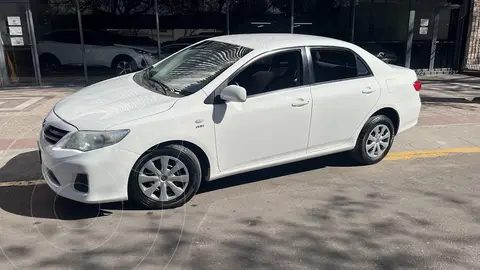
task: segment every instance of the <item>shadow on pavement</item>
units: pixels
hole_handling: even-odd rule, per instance
[[[421,99],[422,102],[431,103],[462,103],[471,104],[475,103],[476,104],[480,104],[480,97],[469,100],[465,98],[461,98],[443,97],[436,97],[426,96],[422,96]]]
[[[132,202],[128,202],[111,203],[99,205],[91,205],[80,203],[59,197],[45,184],[39,184],[41,185],[9,186],[0,187],[0,208],[6,211],[17,215],[51,219],[74,220],[93,218],[112,214],[107,210],[144,210]],[[329,167],[349,167],[355,164],[348,155],[342,154],[337,154],[293,163],[219,179],[211,182],[205,183],[197,193],[204,193],[256,182],[298,173]],[[8,161],[7,164],[0,169],[0,175],[3,182],[7,181],[11,182],[41,179],[40,167],[36,151],[20,154]]]
[[[332,188],[328,194],[319,195],[313,191],[300,194],[310,203],[294,208],[291,203],[281,203],[279,211],[274,214],[261,215],[253,209],[251,214],[246,211],[232,215],[227,219],[221,219],[221,213],[210,212],[205,223],[197,232],[194,227],[184,229],[176,223],[164,225],[160,231],[154,216],[146,216],[150,221],[146,227],[130,227],[116,237],[117,245],[104,245],[97,249],[67,254],[60,252],[39,259],[29,255],[35,251],[36,246],[21,247],[14,245],[5,247],[6,254],[14,254],[39,268],[57,268],[62,269],[70,267],[86,269],[136,268],[195,269],[215,269],[220,265],[226,269],[404,269],[456,269],[478,269],[478,261],[474,260],[475,252],[474,247],[479,245],[480,237],[475,231],[477,224],[473,221],[468,222],[469,231],[460,233],[437,223],[442,211],[447,210],[460,215],[469,204],[448,198],[438,193],[426,193],[422,190],[412,192],[413,197],[433,208],[437,206],[435,214],[429,213],[432,209],[423,212],[424,205],[409,204],[404,202],[403,194],[398,194],[391,187],[377,191],[357,186],[344,188]],[[97,232],[94,228],[87,228],[78,232],[83,242],[88,243]],[[155,252],[149,255],[148,244],[153,234],[159,237],[153,244]],[[287,210],[293,211],[294,217],[282,213]]]
[[[38,154],[36,151],[30,151],[18,155],[9,160],[4,166],[0,168],[0,182],[26,181],[33,180],[37,180],[42,178],[41,171]]]
[[[110,269],[115,268],[130,269],[138,267],[144,269],[218,269],[220,264],[223,269],[446,269],[479,269],[478,252],[480,240],[480,207],[478,193],[473,187],[450,190],[447,184],[435,179],[425,184],[421,179],[436,176],[427,173],[419,176],[417,171],[401,170],[399,166],[396,170],[375,176],[388,178],[392,181],[372,182],[347,181],[322,188],[315,186],[284,197],[288,193],[264,195],[250,202],[241,197],[230,199],[239,201],[235,204],[218,204],[206,213],[199,213],[202,224],[182,227],[192,219],[176,218],[181,212],[159,222],[159,217],[154,214],[144,216],[136,215],[124,220],[117,234],[105,244],[97,248],[73,252],[56,249],[41,250],[44,246],[31,236],[39,232],[24,230],[26,237],[20,238],[22,242],[14,241],[2,245],[5,255],[28,267],[32,265],[39,269]],[[240,175],[209,183],[201,191],[207,192],[268,179],[288,174],[309,171],[331,166],[351,166],[349,161],[340,154],[291,164]],[[28,215],[31,195],[34,216],[49,216],[50,210],[36,207],[40,205],[52,205],[56,198],[46,185],[34,187],[0,188],[0,206],[15,214]],[[64,238],[78,241],[72,246],[85,247],[94,239],[102,237],[99,225],[73,230]],[[58,201],[72,220],[98,215],[98,208],[91,208],[71,202]],[[431,167],[441,174],[454,169],[441,163]],[[405,174],[405,182],[396,183],[396,174]],[[57,228],[53,227],[51,240],[58,235]],[[18,208],[23,202],[22,213]],[[49,256],[37,256],[46,252]]]
[[[56,195],[48,186],[43,184],[32,186],[18,186],[0,187],[0,208],[5,211],[16,215],[39,218],[66,220],[78,220],[107,216],[112,213],[102,209],[100,205],[89,205],[69,200]]]
[[[205,183],[197,193],[204,193],[231,187],[247,184],[279,177],[323,168],[328,167],[349,167],[356,166],[355,162],[346,154],[342,153],[297,162],[260,170],[250,172],[223,178]]]
[[[110,212],[102,210],[100,205],[89,205],[76,202],[57,196],[46,184],[32,185],[23,185],[23,181],[37,180],[42,179],[41,170],[37,151],[30,151],[18,155],[9,160],[0,170],[0,183],[10,182],[8,186],[0,186],[0,208],[13,214],[24,216],[30,216],[39,218],[43,218],[67,220],[74,220],[91,218],[108,215]]]

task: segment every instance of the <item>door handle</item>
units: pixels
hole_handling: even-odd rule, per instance
[[[297,101],[291,104],[293,108],[294,107],[301,107],[306,105],[310,103],[309,102],[308,100],[305,100],[301,98],[300,98],[298,99],[297,100]]]
[[[370,87],[367,87],[363,90],[362,91],[363,94],[369,94],[375,91],[375,89],[373,89],[373,88],[369,86]]]

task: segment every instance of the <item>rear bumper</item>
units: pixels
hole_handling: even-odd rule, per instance
[[[401,104],[398,109],[400,117],[400,122],[399,129],[397,133],[397,135],[417,125],[420,115],[422,105],[421,104],[420,96],[417,93],[417,96],[411,100],[410,101],[401,103]]]

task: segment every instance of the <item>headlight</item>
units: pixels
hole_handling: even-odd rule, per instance
[[[150,55],[152,54],[148,51],[138,49],[134,49],[134,51],[140,54],[143,54]]]
[[[74,149],[86,152],[89,151],[105,147],[110,146],[119,142],[129,133],[129,130],[118,130],[114,131],[79,131],[70,136],[65,143],[62,148],[67,149]]]

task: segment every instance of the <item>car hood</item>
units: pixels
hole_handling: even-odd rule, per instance
[[[60,118],[82,130],[104,130],[116,125],[163,112],[170,109],[178,99],[153,92],[142,87],[133,81],[133,74],[129,74],[104,81],[87,87],[65,98],[55,105],[54,111]]]

